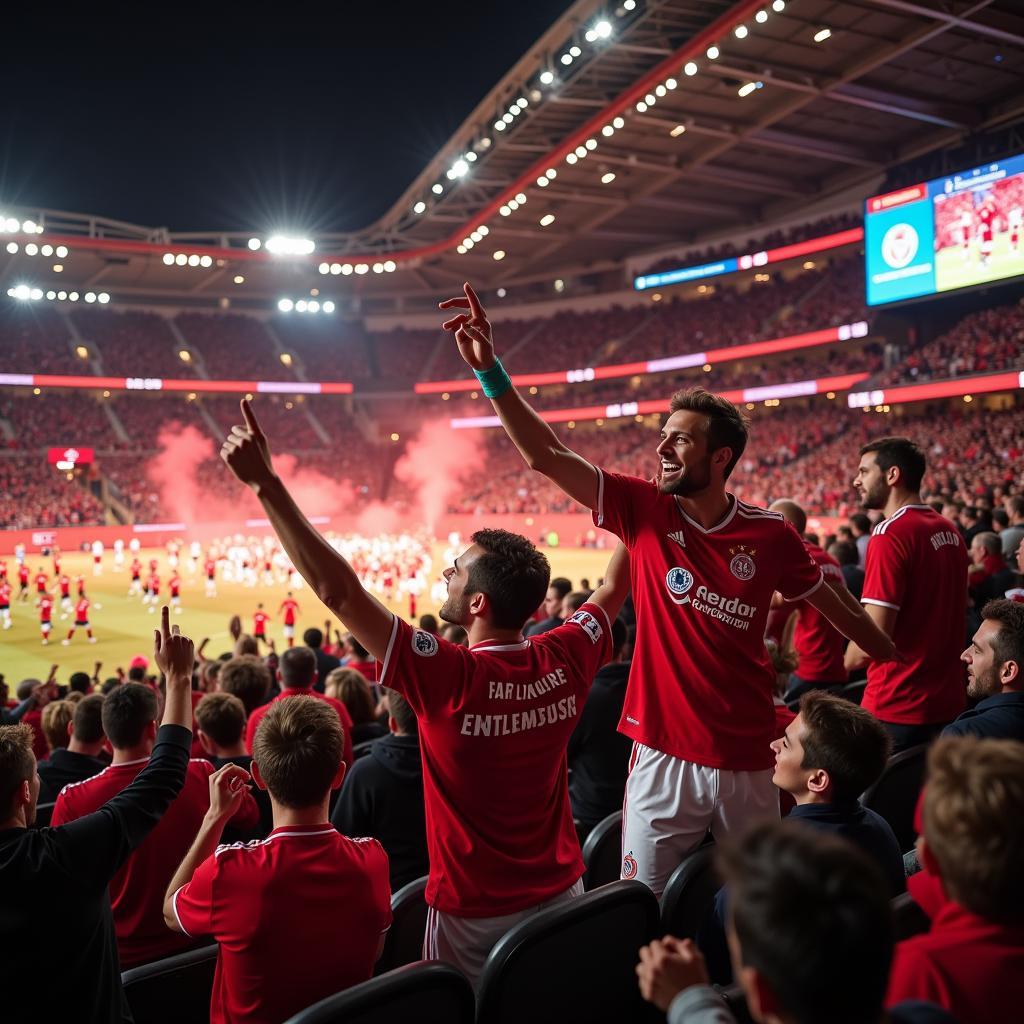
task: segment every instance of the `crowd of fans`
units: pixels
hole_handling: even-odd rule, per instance
[[[0,460],[0,527],[7,529],[25,529],[43,525],[64,526],[93,525],[103,522],[103,506],[79,481],[70,481],[47,465],[42,472],[37,456],[19,456],[1,455]]]

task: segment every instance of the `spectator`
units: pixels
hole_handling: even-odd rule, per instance
[[[344,836],[372,836],[380,842],[389,857],[391,889],[396,891],[406,884],[427,874],[429,867],[427,850],[422,767],[417,719],[409,704],[397,691],[387,690],[389,735],[372,743],[369,754],[356,760],[347,774],[331,818],[332,824]]]
[[[865,513],[855,513],[849,517],[849,523],[858,554],[858,565],[863,570],[866,564],[866,553],[872,529],[872,522]]]
[[[38,764],[40,783],[39,803],[53,803],[64,786],[90,778],[103,770],[108,764],[101,756],[104,749],[105,739],[102,722],[102,710],[104,698],[97,693],[83,698],[74,709],[72,718],[67,728],[68,742],[66,746],[53,749],[49,758]]]
[[[970,644],[960,657],[967,665],[967,696],[978,702],[943,730],[944,736],[974,736],[982,738],[1024,740],[1024,604],[1004,599],[989,601],[982,610],[982,621]]]
[[[860,602],[864,581],[864,570],[859,566],[857,549],[853,543],[845,541],[837,541],[828,547],[828,553],[839,563],[842,574],[847,587],[854,598]]]
[[[167,931],[162,919],[162,891],[209,806],[208,778],[214,770],[208,761],[190,760],[183,791],[163,816],[153,833],[121,866],[110,882],[110,897],[122,968],[133,967],[180,951],[190,944]],[[114,751],[112,764],[88,780],[65,787],[58,796],[51,819],[54,826],[76,821],[90,814],[132,783],[144,769],[152,754],[156,736],[157,694],[145,684],[128,682],[114,690],[104,700],[102,710],[103,729]],[[251,795],[246,792],[233,821],[240,828],[251,828],[258,822],[258,809]],[[189,665],[189,701],[191,709],[191,669]]]
[[[57,700],[49,702],[42,712],[41,727],[46,740],[50,756],[54,751],[67,747],[69,740],[69,728],[71,724],[74,710],[73,704],[66,700]]]
[[[216,677],[218,690],[239,697],[245,709],[246,716],[251,716],[255,710],[266,702],[270,692],[272,681],[271,674],[261,659],[255,655],[242,655],[233,657],[222,663]]]
[[[162,904],[167,927],[186,936],[212,935],[220,944],[209,1018],[216,1024],[245,1021],[254,1024],[276,1024],[338,990],[369,979],[391,921],[387,855],[375,840],[348,840],[328,822],[329,793],[340,785],[345,773],[343,731],[337,715],[325,700],[310,693],[271,704],[256,733],[251,778],[269,792],[275,829],[264,842],[218,847],[224,828],[241,803],[249,773],[237,765],[226,765],[210,778],[209,809],[196,831],[195,839],[171,880]],[[308,648],[304,651],[315,666],[315,659]]]
[[[70,692],[78,692],[83,695],[87,695],[91,692],[94,678],[89,676],[86,672],[78,671],[72,673],[69,677],[68,688]],[[97,675],[101,664],[97,662],[96,667]]]
[[[882,1009],[893,951],[892,924],[887,888],[879,870],[863,853],[837,837],[813,833],[789,822],[756,825],[738,843],[724,844],[717,862],[734,906],[727,926],[734,973],[741,984],[752,1019],[759,1024],[884,1024],[956,1024],[950,1015],[919,1003],[890,1004],[888,1018]],[[734,1017],[709,983],[702,956],[692,941],[666,937],[641,949],[637,971],[642,995],[668,1014],[668,1024],[735,1024]]]
[[[429,613],[421,616],[419,622],[419,628],[438,636],[439,630],[438,623],[435,616]]]
[[[199,740],[203,750],[216,770],[227,764],[235,764],[249,771],[252,758],[246,751],[244,740],[246,721],[245,709],[240,699],[229,693],[218,692],[204,695],[195,708],[195,720]],[[256,788],[252,793],[260,811],[260,820],[256,831],[261,838],[269,833],[273,826],[270,801],[265,791]]]
[[[567,620],[587,602],[591,595],[591,591],[581,591],[570,592],[563,600],[562,607],[560,613],[563,622]]]
[[[1014,559],[1021,542],[1024,538],[1024,495],[1016,494],[1005,499],[1004,507],[1008,518],[1008,525],[1000,534],[1003,557],[1010,566],[1014,568]]]
[[[3,891],[3,934],[18,937],[5,949],[5,971],[10,980],[4,1006],[13,1019],[37,1018],[42,1005],[46,1020],[122,1024],[126,1014],[108,887],[124,864],[143,843],[183,787],[191,738],[190,683],[194,649],[190,639],[170,632],[165,608],[154,657],[168,679],[162,724],[148,762],[130,784],[93,812],[61,828],[32,829],[39,791],[29,729],[22,725],[0,729],[0,795],[3,819],[0,825],[0,885]],[[39,952],[52,946],[55,922],[59,920],[61,938],[60,969],[54,970],[52,958]]]
[[[562,577],[557,577],[551,580],[542,605],[544,618],[536,622],[528,623],[524,636],[532,636],[539,635],[562,624],[563,620],[561,612],[564,599],[572,590],[572,585],[569,579]]]
[[[574,819],[588,832],[608,815],[621,810],[632,743],[630,739],[618,731],[630,668],[630,661],[623,656],[627,630],[621,619],[617,618],[612,624],[612,647],[610,660],[598,670],[567,748],[567,758],[570,771],[569,789]]]
[[[346,654],[344,666],[355,670],[362,674],[368,680],[372,681],[376,679],[377,664],[363,645],[356,639],[352,633],[348,633],[345,637],[344,649]]]
[[[249,712],[246,730],[246,749],[252,754],[257,729],[263,717],[274,704],[297,695],[310,694],[334,708],[342,727],[344,735],[344,758],[346,764],[352,764],[352,722],[345,705],[335,698],[328,697],[316,691],[317,673],[316,651],[307,647],[294,647],[286,650],[281,656],[277,676],[282,688],[281,693],[270,702]]]
[[[376,703],[366,677],[356,668],[349,666],[343,666],[334,670],[329,674],[325,684],[325,694],[344,704],[352,723],[351,730],[351,742],[355,745],[387,735],[387,727],[377,720],[376,713]]]
[[[313,687],[323,693],[324,682],[331,671],[341,665],[340,659],[334,655],[328,654],[323,650],[324,636],[323,632],[316,628],[309,628],[303,632],[303,644],[314,652],[316,663],[316,672],[318,684]]]
[[[949,901],[936,913],[929,932],[906,940],[897,945],[887,999],[890,1005],[904,999],[925,999],[945,1007],[962,1024],[1019,1019],[1024,991],[1024,879],[1019,866],[1024,843],[1024,746],[1012,741],[953,737],[939,739],[929,752],[923,811],[923,836],[918,839],[918,857],[927,871],[939,878]]]
[[[1002,597],[1013,584],[1014,574],[1007,565],[1003,556],[1001,540],[996,533],[984,531],[975,535],[970,544],[969,552],[971,563],[968,568],[968,578],[969,592],[977,607],[983,605],[987,600]]]
[[[455,645],[464,647],[468,645],[468,639],[466,631],[463,627],[453,623],[446,623],[442,628],[440,634],[442,638]]]

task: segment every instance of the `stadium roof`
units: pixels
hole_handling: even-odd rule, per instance
[[[228,297],[235,308],[268,309],[282,296],[307,296],[313,287],[342,307],[358,296],[364,308],[388,309],[399,299],[433,298],[469,277],[486,288],[620,268],[631,258],[735,231],[751,234],[879,185],[887,169],[982,132],[1010,124],[1024,115],[1024,11],[1017,0],[951,0],[941,6],[900,0],[619,0],[614,7],[597,0],[579,0],[536,43],[485,98],[384,217],[358,233],[316,236],[313,254],[278,256],[250,248],[249,235],[179,234],[58,211],[20,211],[45,226],[35,245],[65,243],[71,251],[59,276],[50,272],[54,260],[27,255],[18,234],[4,237],[22,244],[0,271],[5,287],[24,281],[42,288],[104,289],[116,300],[211,304]],[[199,265],[180,265],[182,256],[209,257]],[[486,40],[467,58],[485,60]]]

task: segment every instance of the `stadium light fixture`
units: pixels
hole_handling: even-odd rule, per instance
[[[443,185],[439,182],[432,185],[432,192],[436,195],[441,195],[443,191]]]
[[[492,254],[495,261],[500,261],[504,259],[506,255],[506,251],[499,249]]]
[[[755,15],[755,20],[760,24],[764,24],[768,19],[768,11],[765,9],[763,9],[758,11]]]
[[[575,151],[575,155],[580,159],[584,159],[588,154],[587,148],[582,145],[576,147]]]
[[[504,131],[505,127],[505,123],[501,120],[495,121],[493,126],[496,131]]]
[[[290,312],[294,308],[294,304],[292,300],[285,298],[279,300],[277,306],[278,310],[282,312]]]
[[[76,291],[71,291],[68,295],[69,301],[75,302],[79,301],[79,293]]]
[[[666,88],[671,91],[676,89],[678,85],[677,79],[671,77],[665,80],[665,84]]]
[[[25,251],[26,255],[33,256],[38,255],[38,246],[34,243],[29,242],[25,246]]]
[[[777,13],[781,13],[785,8],[785,0],[773,0],[772,6],[772,10]]]
[[[737,39],[745,39],[750,32],[744,24],[740,24],[735,27],[734,32]]]
[[[645,102],[641,100],[635,104],[635,108],[637,112],[642,113],[647,112],[648,106]]]
[[[678,124],[673,128],[669,132],[670,136],[675,138],[685,133],[687,127],[683,124]]]
[[[369,270],[369,265],[365,263],[360,263],[355,265],[354,272],[359,275],[365,275]]]
[[[354,271],[353,265],[349,264],[343,264],[341,268],[341,273],[345,276],[350,276]]]
[[[18,243],[12,241],[8,243],[6,247],[6,251],[10,254],[15,254],[19,251],[19,247]]]
[[[720,48],[716,45],[712,45],[706,50],[706,55],[708,59],[713,60],[717,59],[720,55]]]
[[[322,275],[326,275],[330,273],[330,264],[326,262],[321,262],[318,267],[318,272]]]
[[[623,0],[623,9],[625,12],[629,12],[633,11],[636,7],[636,0]]]
[[[606,137],[609,137],[613,135],[615,130],[611,123],[603,126],[601,130],[603,135]]]
[[[41,246],[40,252],[42,256],[49,257],[53,255],[53,247],[48,244]]]
[[[255,237],[253,237],[248,240],[248,248],[252,251],[258,251],[262,247],[262,243],[260,239]]]
[[[174,264],[175,260],[175,257],[173,253],[165,253],[162,258],[164,264],[169,266]]]
[[[527,201],[527,196],[521,192],[516,195],[515,199],[520,205],[524,205]]]
[[[275,235],[268,239],[265,244],[266,249],[274,255],[293,256],[301,256],[310,255],[315,249],[315,242],[311,239],[297,236]]]
[[[612,123],[614,128],[617,130],[621,130],[625,125],[625,121],[620,115],[614,118]]]
[[[663,84],[659,84],[655,89],[655,93],[656,97],[660,98],[664,98],[667,94],[667,89]]]
[[[328,300],[323,303],[321,308],[323,313],[331,314],[335,312],[335,304],[332,300]]]
[[[62,273],[64,268],[63,265],[58,263],[59,264],[54,264],[52,268],[53,272],[58,273]]]
[[[692,61],[688,61],[684,66],[683,70],[686,75],[690,77],[696,75],[698,68],[697,64]]]
[[[457,253],[461,255],[466,253],[467,251],[466,247],[460,243],[456,248]]]
[[[604,184],[609,184],[615,180],[616,176],[614,172],[609,171],[602,175],[600,180]]]
[[[554,72],[546,69],[539,75],[539,81],[544,85],[550,85],[554,82],[555,78]]]
[[[588,151],[593,151],[597,149],[598,144],[595,138],[586,139],[585,146]]]
[[[759,81],[755,82],[747,82],[738,89],[738,94],[742,99],[759,89],[763,87],[763,83]]]
[[[187,257],[184,253],[180,253],[175,256],[175,261],[176,265],[181,266],[185,266],[187,263]]]
[[[69,253],[68,247],[61,245],[56,247],[55,251],[55,255],[60,258],[66,258]]]
[[[578,159],[575,152],[571,152],[566,155],[566,162],[571,165],[577,163]]]
[[[548,213],[541,217],[539,221],[540,226],[544,227],[548,226],[554,222],[556,218],[554,214]]]
[[[510,216],[511,211],[508,205],[502,205],[499,209],[499,214],[504,217]]]
[[[188,265],[191,267],[199,266],[200,262],[200,257],[196,254],[192,254],[188,256],[187,261]]]
[[[831,31],[828,27],[823,27],[814,34],[813,38],[816,43],[822,43],[831,37]]]
[[[473,150],[469,150],[465,156],[465,160],[471,163],[476,161],[478,158],[477,153]]]
[[[96,300],[96,294],[90,291],[85,294],[84,298],[87,303],[94,303]]]
[[[19,227],[18,221],[14,218],[7,218],[5,224],[8,232],[14,232],[18,231]]]

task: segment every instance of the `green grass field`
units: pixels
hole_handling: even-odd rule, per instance
[[[983,267],[979,264],[977,242],[972,242],[969,259],[965,262],[959,246],[948,247],[936,253],[936,272],[937,290],[943,291],[1006,278],[1024,272],[1024,250],[1015,256],[1011,254],[1008,232],[996,233],[994,240],[994,249],[987,266]]]
[[[69,647],[61,644],[74,617],[60,619],[59,602],[55,605],[50,644],[42,646],[33,592],[24,604],[13,598],[11,629],[0,632],[0,669],[12,691],[25,678],[46,678],[52,664],[59,666],[58,681],[65,682],[72,671],[83,670],[91,674],[96,661],[102,662],[101,679],[113,674],[118,665],[126,669],[134,654],[152,655],[152,636],[159,614],[150,614],[139,597],[128,598],[129,573],[113,571],[113,553],[105,553],[102,576],[93,578],[91,556],[79,552],[62,555],[62,569],[72,577],[81,572],[86,578],[86,592],[93,603],[89,615],[97,642],[89,645],[84,632],[77,631]],[[281,648],[285,642],[277,610],[287,590],[283,584],[249,589],[240,584],[218,581],[218,597],[206,598],[202,571],[193,576],[187,572],[187,559],[182,559],[182,612],[172,618],[197,644],[208,636],[207,655],[214,656],[233,647],[227,628],[232,614],[241,616],[244,632],[252,631],[252,613],[260,601],[274,618],[269,633]],[[576,585],[583,576],[593,581],[602,576],[611,552],[576,549],[559,549],[546,552],[552,564],[552,574],[568,576]],[[314,626],[322,629],[330,615],[306,587],[294,594],[302,607],[296,632],[300,643],[302,630]],[[142,553],[144,565],[152,557],[159,559],[163,599],[167,600],[166,581],[169,575],[165,551],[155,548]],[[40,565],[50,573],[51,561],[37,558],[27,560],[33,576]],[[435,572],[441,574],[443,544],[436,544],[433,553]],[[427,598],[418,600],[418,614],[438,611]],[[17,595],[17,572],[14,557],[8,557],[9,573]],[[408,614],[405,602],[393,605],[395,611]],[[336,620],[332,620],[332,630],[345,628]]]

